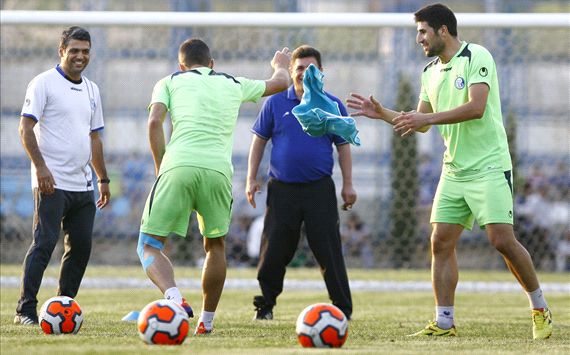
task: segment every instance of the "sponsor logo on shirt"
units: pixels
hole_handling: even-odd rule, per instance
[[[465,86],[465,82],[464,78],[460,77],[457,77],[455,81],[455,87],[460,90],[464,88]]]
[[[446,72],[451,70],[453,68],[451,67],[446,67],[448,68],[443,68],[439,71],[442,72]]]
[[[282,117],[285,117],[291,114],[290,113],[289,111],[286,111],[283,115]]]
[[[481,69],[480,67],[479,74],[480,76],[485,77],[488,75],[488,71],[486,67],[482,67]]]
[[[27,98],[25,100],[25,106],[29,106],[31,101],[29,100],[31,99]]]
[[[81,92],[83,90],[78,88],[73,87],[69,88],[72,90]]]

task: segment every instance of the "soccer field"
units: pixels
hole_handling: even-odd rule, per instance
[[[406,335],[422,328],[433,315],[433,301],[431,291],[421,289],[417,291],[397,291],[398,286],[410,281],[429,282],[429,270],[396,271],[384,270],[349,270],[351,284],[362,285],[369,281],[389,281],[396,291],[370,291],[353,286],[354,314],[350,323],[348,340],[342,349],[323,350],[303,349],[297,342],[294,329],[297,316],[302,309],[309,304],[328,301],[325,290],[313,287],[305,281],[318,281],[321,277],[316,269],[290,269],[286,279],[301,281],[295,286],[288,286],[278,301],[274,320],[267,322],[252,322],[253,310],[252,297],[259,292],[248,282],[240,285],[234,280],[255,280],[255,269],[234,269],[228,271],[228,286],[224,292],[216,317],[215,334],[203,337],[189,336],[181,347],[147,346],[138,338],[135,323],[121,322],[122,316],[133,310],[139,310],[149,302],[162,297],[158,291],[148,286],[121,288],[119,281],[111,289],[91,282],[95,279],[145,281],[142,271],[136,267],[89,267],[84,285],[76,299],[84,311],[85,319],[79,334],[72,336],[47,336],[37,327],[14,326],[12,322],[18,291],[9,281],[19,275],[19,266],[3,265],[1,269],[2,285],[0,297],[1,311],[1,354],[56,354],[75,353],[134,354],[152,352],[166,352],[170,354],[195,353],[240,354],[349,353],[354,354],[499,353],[531,353],[570,354],[570,297],[568,293],[568,274],[542,274],[540,279],[547,285],[557,285],[559,291],[546,293],[553,313],[555,328],[553,337],[545,341],[533,341],[527,299],[522,292],[499,289],[495,292],[458,291],[456,309],[459,338],[408,338]],[[460,284],[475,281],[482,281],[489,285],[511,284],[514,280],[507,272],[470,272],[461,273]],[[201,295],[197,287],[182,287],[182,290],[196,310],[200,308]],[[192,268],[180,268],[175,270],[180,279],[198,280],[200,270]],[[55,287],[49,283],[41,288],[39,296],[40,303],[55,294]],[[46,273],[46,281],[57,277],[57,269],[49,268]]]

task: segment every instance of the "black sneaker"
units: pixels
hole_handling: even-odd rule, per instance
[[[256,308],[255,309],[256,313],[254,317],[254,320],[272,320],[273,318],[273,314],[272,310],[273,306],[267,304],[263,296],[254,296],[253,304]]]
[[[27,325],[35,325],[39,324],[37,315],[16,314],[15,318],[14,319],[14,324]]]

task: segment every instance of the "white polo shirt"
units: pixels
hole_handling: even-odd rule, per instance
[[[93,190],[92,172],[90,167],[91,155],[91,132],[103,129],[104,125],[100,95],[98,86],[83,76],[79,83],[69,80],[59,66],[39,74],[29,83],[21,115],[33,119],[37,122],[34,129],[40,151],[55,180],[57,189],[69,191],[86,191]],[[31,166],[32,188],[38,187],[35,165]]]

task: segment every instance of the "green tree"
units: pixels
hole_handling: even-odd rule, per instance
[[[409,266],[414,253],[417,237],[417,229],[416,204],[419,189],[418,174],[417,142],[415,134],[404,138],[394,132],[391,143],[391,188],[392,196],[389,216],[390,226],[389,243],[394,267],[399,268]],[[397,95],[396,110],[401,111],[409,111],[415,109],[415,99],[414,90],[408,78],[400,73]]]

